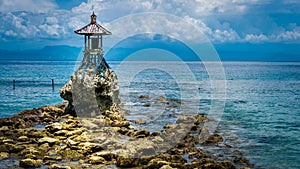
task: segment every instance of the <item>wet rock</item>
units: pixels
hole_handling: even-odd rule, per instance
[[[196,122],[196,121],[195,117],[191,116],[181,116],[177,119],[176,124],[183,124],[181,123],[186,124],[191,124],[191,125]]]
[[[152,105],[150,103],[146,103],[142,105],[145,107],[150,107]]]
[[[103,150],[103,146],[102,144],[87,142],[82,142],[84,143],[79,143],[78,146],[80,150],[81,153],[85,154],[87,153],[92,154],[93,152],[97,152]]]
[[[147,123],[146,120],[140,119],[140,118],[133,121],[135,124],[146,124]]]
[[[210,158],[204,158],[200,159],[192,161],[192,163],[187,165],[189,169],[190,168],[194,168],[196,167],[200,168],[215,169],[236,169],[236,167],[229,161],[218,162]]]
[[[140,138],[149,136],[150,134],[149,130],[143,129],[141,129],[136,131],[131,135],[134,137]]]
[[[26,148],[19,153],[19,154],[21,157],[25,157],[29,155],[33,155],[37,157],[40,156],[42,156],[46,153],[37,148],[32,147],[28,147]]]
[[[187,162],[182,156],[178,155],[171,155],[165,154],[161,154],[156,156],[147,164],[147,168],[160,168],[166,165],[167,165],[174,168],[183,168],[183,164],[185,164]]]
[[[189,159],[196,159],[194,158],[198,159],[207,158],[210,157],[202,151],[200,150],[196,151],[190,152],[188,154]]]
[[[72,131],[67,132],[66,135],[68,137],[75,135],[81,135],[83,133],[83,129],[79,128],[81,129],[77,129]]]
[[[66,160],[70,160],[74,161],[75,160],[79,160],[84,158],[84,155],[75,150],[72,150],[67,148],[66,150],[59,151],[57,154],[61,156],[62,156],[62,158]]]
[[[169,99],[165,97],[161,96],[160,96],[155,99],[162,102],[169,102]]]
[[[1,152],[0,155],[0,160],[5,159],[9,157],[9,153],[5,152]]]
[[[38,144],[40,145],[46,143],[47,143],[51,146],[52,146],[58,142],[58,140],[54,138],[48,137],[43,137],[45,138],[41,138],[38,140]]]
[[[174,169],[172,167],[168,165],[163,165],[165,166],[160,167],[160,169]]]
[[[36,155],[32,154],[26,154],[24,157],[24,159],[28,159],[26,158],[37,160],[38,159]]]
[[[37,131],[33,131],[29,133],[28,134],[27,136],[31,138],[40,138],[47,137],[47,136],[46,132],[45,132],[41,130],[35,130]]]
[[[142,99],[150,99],[150,96],[142,95],[140,95],[139,98]]]
[[[223,142],[223,138],[219,135],[218,134],[214,134],[212,135],[202,144],[207,145],[211,145],[216,144],[220,142]]]
[[[58,131],[62,130],[63,126],[59,123],[58,122],[54,123],[45,127],[45,129],[51,133],[54,133]]]
[[[29,168],[40,167],[42,164],[42,160],[27,159],[22,159],[20,162],[20,167]]]
[[[229,169],[236,169],[236,167],[229,161],[222,161],[224,162],[219,162],[224,168]]]
[[[207,117],[206,115],[202,114],[198,114],[196,115],[195,116],[196,122],[195,122],[198,126],[201,122],[202,123],[209,121],[213,121],[213,119]]]
[[[64,109],[54,106],[44,106],[42,109],[47,112],[56,113],[60,115],[62,115],[64,113]]]
[[[71,167],[69,166],[62,166],[57,164],[54,164],[50,165],[48,169],[71,169]]]
[[[45,144],[41,144],[39,147],[40,150],[44,152],[47,152],[50,148],[50,147],[49,143],[43,143]]]
[[[134,167],[138,166],[138,160],[137,158],[129,157],[125,157],[121,155],[117,157],[116,164],[118,167]]]
[[[6,139],[1,141],[4,143],[11,144],[13,144],[16,142],[14,140],[10,139]]]
[[[93,155],[103,157],[105,160],[110,161],[114,158],[116,157],[111,151],[107,150],[103,150],[99,152],[97,152]]]
[[[9,130],[9,127],[7,126],[2,126],[1,128],[0,126],[0,131],[4,131]]]
[[[1,144],[0,147],[0,152],[16,153],[17,153],[23,150],[25,147],[24,145],[17,145],[9,143],[3,143],[5,144]]]
[[[89,162],[92,164],[104,164],[106,161],[103,157],[99,156],[95,156],[93,155],[89,158]]]
[[[113,127],[128,127],[130,125],[129,122],[130,121],[113,121],[111,125]]]
[[[246,164],[248,166],[253,166],[252,162],[251,164],[250,161],[248,159],[241,157],[239,157],[235,156],[233,160],[234,163],[239,164]]]
[[[164,166],[169,166],[170,164],[171,163],[160,159],[153,159],[148,163],[146,168],[160,168]]]
[[[78,149],[77,144],[78,146],[79,142],[73,141],[74,140],[68,138],[66,143],[67,143],[68,146],[73,149]]]
[[[146,156],[150,156],[155,154],[155,149],[153,145],[146,145],[142,147],[138,147],[137,151],[137,155],[141,157]]]
[[[56,162],[56,160],[55,156],[49,156],[47,155],[43,157],[43,160],[44,164],[48,165],[52,163]]]
[[[30,139],[26,136],[20,136],[17,140],[17,141],[22,142],[30,141],[28,140]]]
[[[159,159],[160,159],[173,163],[179,163],[183,164],[187,162],[186,159],[185,159],[180,155],[173,155],[165,154],[161,154],[155,157]]]
[[[53,134],[56,136],[66,136],[67,135],[69,131],[67,130],[61,130],[57,131]]]

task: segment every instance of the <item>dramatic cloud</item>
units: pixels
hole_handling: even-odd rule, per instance
[[[55,9],[57,6],[55,2],[47,0],[48,1],[42,0],[0,0],[0,11],[3,12],[20,11],[24,11],[36,13],[46,13],[50,11]]]
[[[271,0],[186,0],[132,0],[128,1],[114,0],[90,0],[80,3],[78,0],[72,9],[61,8],[62,4],[59,0],[55,1],[23,0],[0,0],[0,15],[1,19],[0,28],[0,38],[3,40],[12,40],[20,38],[25,39],[55,39],[72,43],[72,39],[76,38],[73,31],[88,23],[91,11],[95,11],[98,16],[98,22],[105,25],[112,22],[120,17],[147,12],[159,12],[177,16],[196,26],[214,43],[241,42],[261,43],[264,42],[277,42],[300,43],[299,27],[300,23],[299,15],[300,7],[300,1],[294,0],[285,0],[281,1]],[[143,21],[143,28],[150,26],[156,19]],[[177,26],[165,27],[171,29],[177,29]],[[176,30],[170,30],[170,32],[176,32]],[[137,23],[128,22],[133,25]],[[67,8],[70,8],[70,3]]]

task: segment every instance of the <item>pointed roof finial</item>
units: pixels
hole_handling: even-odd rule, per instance
[[[91,16],[91,23],[96,23],[96,19],[97,17],[94,12],[94,10]]]
[[[87,25],[83,27],[82,28],[75,31],[75,33],[82,35],[111,35],[111,32],[102,27],[101,25],[96,22],[96,19],[97,17],[94,12],[91,15],[91,22]]]

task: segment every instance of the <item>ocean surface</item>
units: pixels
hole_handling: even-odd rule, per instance
[[[300,167],[300,63],[258,62],[222,62],[226,76],[217,78],[218,84],[226,87],[226,99],[220,101],[221,108],[219,113],[220,121],[216,130],[225,138],[225,142],[237,149],[253,163],[256,168],[277,168],[282,169],[289,168],[296,169]],[[136,127],[145,127],[152,131],[161,130],[164,124],[175,121],[174,116],[165,116],[165,112],[177,114],[181,111],[188,111],[208,114],[218,99],[213,97],[214,87],[211,83],[212,74],[220,74],[219,69],[212,73],[208,73],[206,67],[212,67],[216,63],[184,62],[146,62],[138,61],[125,64],[118,62],[109,62],[109,64],[117,73],[119,81],[121,96],[125,108],[131,110],[127,116],[128,119],[141,119],[146,120],[147,124]],[[25,109],[61,103],[63,101],[60,97],[58,91],[69,79],[74,70],[77,62],[69,61],[0,61],[0,117],[10,117]],[[178,111],[171,106],[163,108],[155,103],[155,99],[160,96],[180,100],[182,99],[182,110]],[[150,96],[150,100],[143,100],[138,97],[142,95]],[[55,83],[55,89],[52,91],[51,78]],[[13,91],[13,80],[17,82]]]

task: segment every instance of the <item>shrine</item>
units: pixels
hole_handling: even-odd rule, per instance
[[[115,73],[109,66],[104,58],[103,45],[103,35],[111,35],[111,33],[99,24],[98,25],[96,18],[98,17],[92,12],[91,19],[89,24],[73,32],[80,35],[84,35],[84,42],[83,59],[81,65],[75,73],[71,76],[71,80],[60,89],[60,96],[69,102],[68,108],[66,109],[68,113],[74,115],[82,117],[95,117],[99,115],[107,110],[109,110],[113,107],[118,107],[120,103],[119,89],[117,77]]]
[[[97,17],[94,12],[93,12],[91,16],[90,17],[91,19],[89,24],[73,32],[80,35],[84,35],[84,56],[83,60],[82,65],[88,68],[96,66],[101,66],[102,71],[105,67],[109,67],[107,63],[103,57],[103,36],[106,35],[111,35],[111,32],[107,30],[99,24],[97,22]]]

